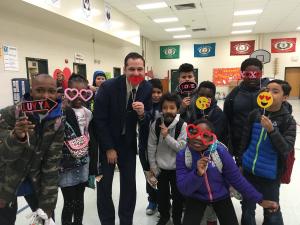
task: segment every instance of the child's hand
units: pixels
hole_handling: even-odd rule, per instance
[[[106,151],[107,160],[109,164],[116,164],[117,162],[117,157],[118,159],[117,152],[115,149],[110,149]]]
[[[16,121],[15,127],[14,130],[14,134],[18,140],[23,141],[26,137],[27,133],[32,133],[34,132],[34,128],[35,126],[32,122],[28,120],[28,117],[23,116],[25,117],[20,117],[20,119]]]
[[[167,138],[166,137],[168,134],[168,129],[163,122],[160,126],[161,130],[161,135],[162,133],[163,138]]]
[[[276,202],[268,200],[264,200],[260,203],[258,204],[264,208],[268,209],[268,211],[273,212],[273,213],[277,211],[279,208],[279,204]]]
[[[274,130],[273,124],[272,123],[270,119],[264,115],[262,115],[261,119],[261,123],[262,127],[264,127],[267,131],[268,133]]]
[[[95,177],[95,180],[98,182],[100,182],[103,177],[103,175],[99,175]]]
[[[191,102],[191,98],[190,97],[187,97],[183,98],[182,102],[182,106],[183,108],[187,108],[190,104]]]
[[[199,176],[203,176],[203,175],[206,171],[209,159],[208,157],[204,157],[202,158],[197,161],[197,172]]]

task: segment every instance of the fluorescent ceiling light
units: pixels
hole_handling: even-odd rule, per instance
[[[135,6],[141,10],[147,10],[152,9],[165,8],[169,6],[164,2],[158,2],[154,3],[144,4],[137,5]]]
[[[300,30],[300,26],[296,28],[298,29],[296,30]]]
[[[233,27],[244,26],[255,25],[256,23],[256,21],[248,21],[244,22],[236,22],[232,24]]]
[[[152,20],[157,23],[162,23],[173,22],[178,21],[178,18],[176,17],[170,17],[166,18],[157,18]]]
[[[178,27],[176,28],[169,28],[165,29],[165,31],[170,32],[183,31],[187,29],[184,27]]]
[[[234,12],[234,16],[237,16],[250,15],[260,14],[264,11],[261,9],[256,9],[252,10],[246,10],[236,11]]]
[[[250,33],[253,31],[251,30],[239,30],[237,31],[232,31],[231,34],[237,34]]]
[[[185,38],[189,38],[192,36],[188,34],[186,35],[175,35],[172,37],[176,39]]]

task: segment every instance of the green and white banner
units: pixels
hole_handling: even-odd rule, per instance
[[[167,46],[160,46],[160,59],[178,59],[180,55],[180,45],[171,45]]]

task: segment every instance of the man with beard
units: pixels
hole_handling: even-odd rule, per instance
[[[98,132],[98,142],[104,155],[100,158],[103,172],[103,178],[97,184],[97,204],[99,217],[102,225],[115,225],[115,211],[112,198],[112,184],[114,173],[115,164],[117,164],[120,171],[120,188],[119,211],[120,225],[133,225],[133,217],[136,201],[136,164],[137,142],[137,138],[136,129],[138,124],[141,129],[147,129],[148,124],[144,113],[151,110],[151,101],[152,89],[150,84],[144,80],[145,72],[145,60],[140,54],[132,52],[125,57],[124,64],[124,70],[125,74],[116,78],[108,80],[101,85],[96,96],[95,101],[94,119],[96,128]]]
[[[180,100],[179,95],[167,93],[161,97],[161,102],[162,116],[152,123],[148,140],[148,158],[151,170],[157,178],[158,182],[157,186],[158,190],[158,210],[160,213],[160,218],[157,225],[166,225],[170,218],[170,200],[172,195],[172,216],[174,225],[182,225],[181,221],[183,205],[183,197],[179,192],[176,185],[176,154],[186,146],[186,124],[180,117],[178,113],[180,105]],[[171,193],[169,192],[171,187]]]
[[[228,146],[231,153],[235,158],[237,163],[239,160],[237,154],[237,152],[240,146],[241,138],[243,132],[243,128],[247,120],[248,114],[254,109],[258,108],[257,101],[257,95],[262,86],[265,86],[267,82],[267,78],[262,79],[262,75],[263,65],[261,61],[255,58],[249,58],[242,62],[241,67],[241,77],[243,80],[240,85],[234,88],[228,95],[225,100],[224,105],[224,112],[227,117],[228,121],[229,137]]]

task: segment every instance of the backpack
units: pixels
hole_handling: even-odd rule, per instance
[[[291,151],[290,151],[285,159],[284,164],[284,170],[281,176],[280,180],[282,184],[289,184],[291,180],[291,176],[295,159],[295,152],[294,145]],[[289,121],[289,119],[293,116],[290,116],[284,124],[287,125]]]
[[[176,125],[175,129],[175,133],[174,138],[176,141],[179,136],[182,128],[182,127],[184,123],[184,120],[180,118]],[[159,142],[160,133],[161,117],[156,120],[155,128],[155,132],[157,139],[157,146]]]
[[[215,144],[211,145],[210,154],[212,158],[212,160],[216,166],[217,170],[222,174],[223,164],[218,152],[216,149],[217,148],[217,144],[220,144],[224,146],[227,151],[228,151],[227,147],[222,143],[218,141]],[[192,155],[190,151],[187,146],[185,153],[185,164],[187,168],[191,168],[192,166]],[[242,200],[242,196],[236,189],[231,186],[229,188],[230,196],[235,198],[238,200]]]

